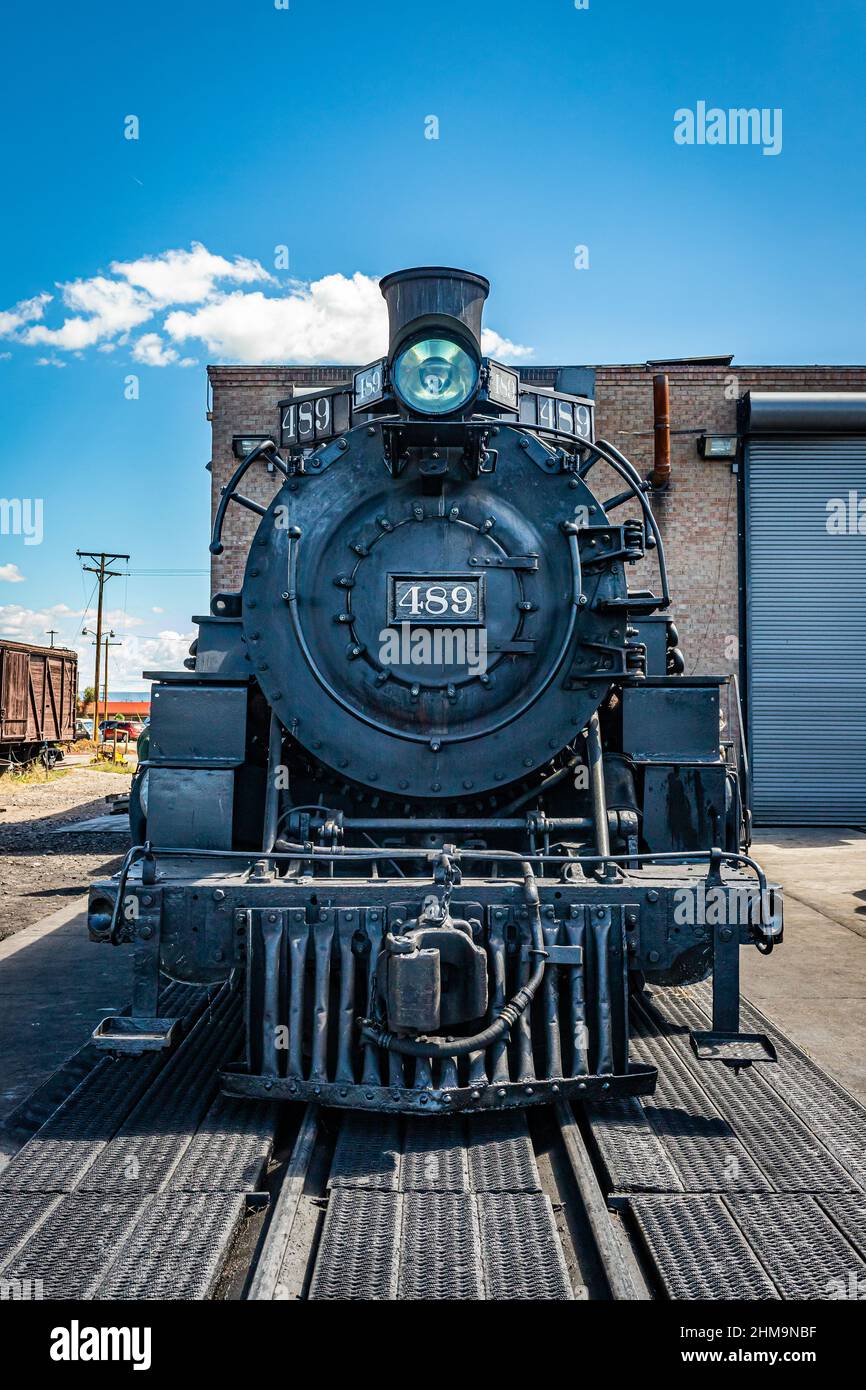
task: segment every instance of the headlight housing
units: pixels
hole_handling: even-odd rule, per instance
[[[395,360],[392,374],[393,386],[401,400],[412,410],[425,414],[447,414],[459,409],[472,397],[478,385],[479,367],[474,357],[456,340],[443,337],[424,337],[400,351]]]

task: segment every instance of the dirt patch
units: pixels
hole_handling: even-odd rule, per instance
[[[58,825],[105,814],[109,808],[104,799],[127,788],[116,775],[75,766],[56,779],[22,783],[0,776],[0,940],[56,910],[71,899],[86,892],[91,881],[115,872],[129,843],[128,834],[51,833]]]

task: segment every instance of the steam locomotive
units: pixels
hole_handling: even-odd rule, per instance
[[[409,1113],[481,1112],[559,1099],[651,1093],[657,1072],[629,1059],[629,989],[714,978],[713,1027],[691,1038],[698,1057],[739,1067],[774,1055],[766,1037],[739,1032],[739,948],[749,943],[768,953],[781,937],[781,897],[746,851],[748,820],[737,756],[720,731],[722,677],[687,677],[671,617],[662,536],[650,504],[650,485],[613,445],[595,437],[593,400],[526,384],[516,371],[481,354],[481,317],[489,283],[478,274],[430,266],[389,275],[380,284],[389,311],[390,351],[343,386],[284,404],[279,437],[256,444],[240,462],[217,507],[211,550],[219,554],[227,507],[240,504],[260,515],[240,592],[216,592],[184,671],[148,673],[154,681],[150,746],[132,788],[133,845],[118,877],[92,887],[88,927],[94,940],[136,943],[133,1011],[101,1023],[94,1041],[113,1051],[172,1046],[181,1025],[158,1008],[164,980],[244,984],[244,1058],[221,1072],[223,1090],[237,1096],[319,1100],[326,1105]],[[240,492],[244,474],[265,459],[281,483],[266,509]],[[656,588],[629,588],[627,573],[648,556]],[[603,501],[593,471],[617,475],[619,492]]]

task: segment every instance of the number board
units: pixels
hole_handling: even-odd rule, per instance
[[[364,368],[355,374],[353,378],[353,410],[363,410],[382,400],[384,396],[386,361],[383,359]]]
[[[588,440],[594,439],[592,402],[582,402],[568,397],[538,392],[524,388],[521,392],[520,409],[520,422],[542,430],[546,429]]]
[[[348,391],[329,392],[317,397],[304,397],[280,403],[281,433],[281,446],[288,448],[308,445],[313,446],[322,441],[349,430],[351,426],[351,398]]]
[[[388,574],[388,624],[408,623],[425,626],[480,626],[484,621],[485,578],[484,574],[448,574],[430,575]]]

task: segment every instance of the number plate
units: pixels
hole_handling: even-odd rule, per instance
[[[388,575],[388,624],[410,623],[427,626],[478,626],[484,622],[484,575],[392,575]]]

